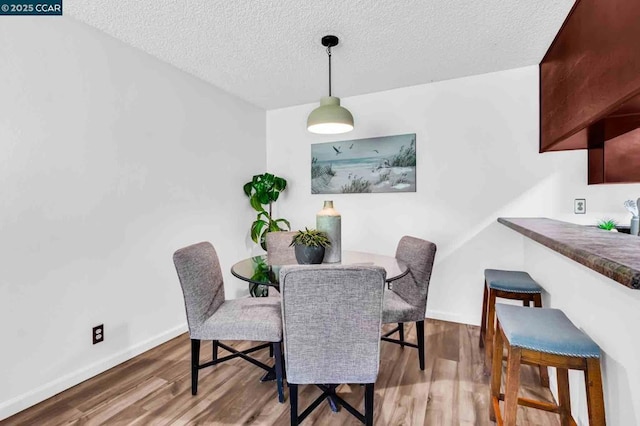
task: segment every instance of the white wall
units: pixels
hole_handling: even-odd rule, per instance
[[[487,267],[519,268],[523,266],[522,247],[513,248],[510,238],[512,231],[495,222],[498,216],[544,216],[576,221],[594,221],[605,214],[626,220],[630,217],[621,205],[625,199],[640,197],[640,185],[610,185],[586,187],[586,151],[538,154],[538,69],[529,67],[342,99],[344,104],[355,116],[355,131],[345,135],[326,136],[310,134],[305,127],[307,115],[317,104],[267,111],[267,168],[289,180],[290,188],[278,204],[279,215],[290,219],[294,228],[315,225],[315,212],[321,208],[323,199],[333,199],[343,218],[343,248],[392,254],[400,237],[409,234],[437,242],[438,250],[428,303],[428,316],[479,325],[482,291],[482,270]],[[417,193],[312,195],[310,191],[310,144],[317,143],[415,132],[417,136]],[[573,198],[587,198],[588,215],[573,215]]]
[[[246,290],[246,286],[230,278],[229,265],[250,253],[246,234],[254,216],[240,187],[254,174],[265,171],[265,112],[78,22],[65,18],[19,17],[3,20],[0,31],[0,256],[2,263],[0,278],[0,419],[118,363],[187,329],[182,298],[171,255],[179,247],[207,239],[216,245],[227,280],[227,298]],[[91,346],[91,327],[104,322],[106,342]]]

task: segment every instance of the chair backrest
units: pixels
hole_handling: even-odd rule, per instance
[[[421,239],[409,236],[403,236],[398,244],[395,257],[404,262],[409,266],[409,273],[403,277],[392,282],[392,290],[408,303],[423,310],[423,315],[426,308],[426,303],[429,285],[437,248],[434,243]]]
[[[309,266],[288,266],[281,269],[280,278],[287,379],[289,383],[304,384],[375,383],[378,372],[380,349],[380,332],[386,272],[380,267],[330,265],[313,265]]]
[[[177,250],[173,256],[174,263],[179,279],[183,293],[188,324],[190,332],[200,326],[208,317],[212,315],[225,300],[223,278],[215,248],[208,242],[202,242]]]
[[[293,231],[282,231],[280,232],[270,232],[266,234],[267,260],[269,265],[294,265],[298,263],[295,256],[294,247],[290,246],[292,239],[297,232]]]

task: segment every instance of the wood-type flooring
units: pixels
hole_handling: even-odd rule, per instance
[[[190,347],[188,335],[184,334],[7,419],[0,421],[0,425],[232,425],[240,424],[265,425],[289,425],[288,398],[283,405],[277,402],[275,382],[263,383],[259,381],[264,371],[240,359],[235,359],[211,368],[201,370],[198,395],[192,396],[190,390]],[[417,350],[385,342],[381,342],[381,366],[375,389],[375,425],[490,425],[489,414],[489,378],[483,374],[483,355],[478,345],[479,327],[427,319],[425,324],[426,342],[426,370],[421,372],[418,367]],[[356,425],[361,424],[345,410],[334,414],[324,402],[302,425]],[[523,366],[521,393],[529,397],[553,401],[550,391],[540,387],[537,371],[530,366]],[[558,415],[529,408],[518,407],[518,425],[559,425]],[[362,411],[364,386],[343,384],[338,391],[339,395]],[[301,386],[299,399],[300,413],[321,392],[314,386]],[[211,344],[203,342],[201,360],[210,360]],[[405,327],[407,338],[415,341],[415,325],[408,323]],[[256,353],[256,357],[271,365],[267,349]],[[235,342],[232,346],[243,349],[255,345],[251,342]],[[285,398],[289,397],[285,384]],[[228,354],[221,349],[220,356]]]

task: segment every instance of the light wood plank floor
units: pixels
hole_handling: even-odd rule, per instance
[[[195,425],[203,424],[218,425],[242,424],[285,425],[289,422],[288,399],[283,405],[277,402],[275,383],[259,383],[264,371],[239,358],[201,371],[198,396],[190,394],[190,343],[186,334],[174,339],[1,422],[2,425]],[[489,378],[482,373],[482,354],[478,347],[479,327],[428,319],[426,323],[426,370],[419,370],[416,350],[381,342],[381,365],[375,393],[375,423],[381,425],[489,425]],[[323,403],[303,424],[309,425],[359,425],[358,421],[345,411],[334,413]],[[549,390],[540,388],[536,370],[524,365],[522,395],[552,401]],[[519,407],[518,425],[558,425],[559,421],[556,415],[533,409]],[[362,409],[363,387],[342,385],[338,393],[351,404]],[[300,389],[299,403],[301,411],[321,392],[313,386],[305,386]],[[211,344],[203,344],[201,360],[211,359]],[[415,338],[415,329],[413,324],[406,326],[409,340]],[[268,349],[258,353],[257,357],[268,363]],[[235,348],[248,348],[252,342],[237,342]]]

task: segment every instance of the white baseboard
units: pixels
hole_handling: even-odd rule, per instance
[[[155,336],[96,362],[45,384],[33,390],[17,396],[9,400],[0,403],[0,421],[51,397],[107,370],[140,354],[169,340],[187,331],[187,324],[181,324]]]
[[[427,310],[426,314],[426,318],[458,323],[465,324],[478,325],[474,323],[476,322],[471,321],[467,318],[465,318],[461,315],[456,313],[446,312],[441,311]]]

